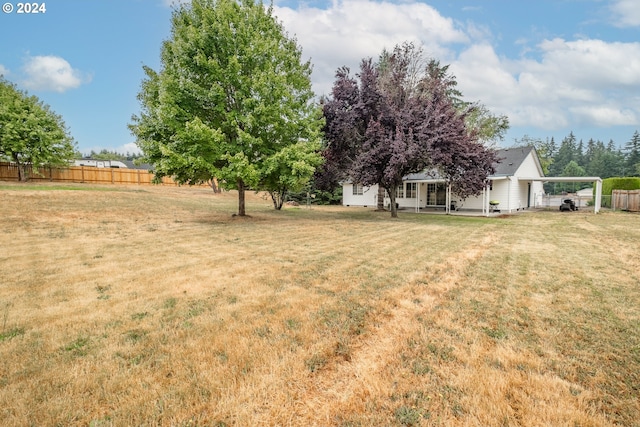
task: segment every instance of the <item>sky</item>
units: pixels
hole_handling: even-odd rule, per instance
[[[508,116],[511,128],[498,146],[507,147],[526,137],[560,141],[572,132],[578,140],[599,140],[624,146],[640,127],[640,0],[411,0],[389,1],[355,0],[274,0],[274,13],[291,38],[295,36],[305,58],[313,64],[312,84],[316,95],[330,95],[337,68],[348,65],[355,74],[362,58],[377,58],[381,51],[408,41],[422,46],[426,55],[449,65],[466,100],[483,104],[494,114]],[[0,75],[31,95],[35,95],[62,117],[83,154],[104,149],[133,153],[139,151],[127,126],[141,108],[137,96],[143,76],[143,64],[159,71],[161,43],[171,37],[172,0],[51,0],[38,3],[38,13],[21,13],[19,2],[0,0]]]

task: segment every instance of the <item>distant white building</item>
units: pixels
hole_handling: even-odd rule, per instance
[[[128,168],[127,164],[121,161],[113,160],[106,160],[84,159],[78,159],[74,161],[74,166],[85,166],[103,168]]]

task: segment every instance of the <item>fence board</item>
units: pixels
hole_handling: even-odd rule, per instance
[[[9,163],[6,163],[0,162],[0,179],[5,180],[17,180],[18,178],[18,173],[17,168],[13,165]]]
[[[629,211],[634,212],[640,212],[640,190],[612,190],[612,209],[617,209]]]
[[[60,182],[114,184],[127,184],[148,185],[152,184],[153,174],[146,170],[139,169],[101,168],[86,166],[72,166],[64,168],[55,168],[43,167],[39,168],[35,171],[28,167],[29,180],[34,181],[49,181]],[[0,180],[18,180],[18,168],[14,163],[0,162]],[[162,180],[162,185],[178,185],[171,177],[164,177]]]

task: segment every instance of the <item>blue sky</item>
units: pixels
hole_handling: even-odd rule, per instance
[[[374,1],[366,0],[306,1],[274,0],[276,15],[290,35],[295,35],[304,54],[314,64],[313,83],[316,94],[329,94],[336,68],[347,64],[355,71],[362,57],[377,57],[381,50],[406,41],[422,44],[426,53],[450,65],[467,100],[481,102],[495,113],[508,115],[512,127],[501,145],[508,146],[525,135],[535,138],[554,137],[558,142],[572,131],[580,140],[592,138],[624,145],[640,127],[640,0],[540,0],[532,1],[490,0]],[[158,69],[161,43],[170,36],[171,0],[51,0],[45,2],[46,12],[37,14],[17,14],[18,2],[11,1],[13,13],[0,13],[0,74],[29,93],[37,96],[63,118],[82,153],[103,148],[124,152],[137,150],[126,124],[140,109],[136,98],[143,75],[142,64]]]

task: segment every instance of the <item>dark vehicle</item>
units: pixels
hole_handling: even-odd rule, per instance
[[[571,199],[564,199],[562,204],[560,205],[559,210],[562,211],[574,211],[578,210],[578,208],[575,204],[575,202]]]

